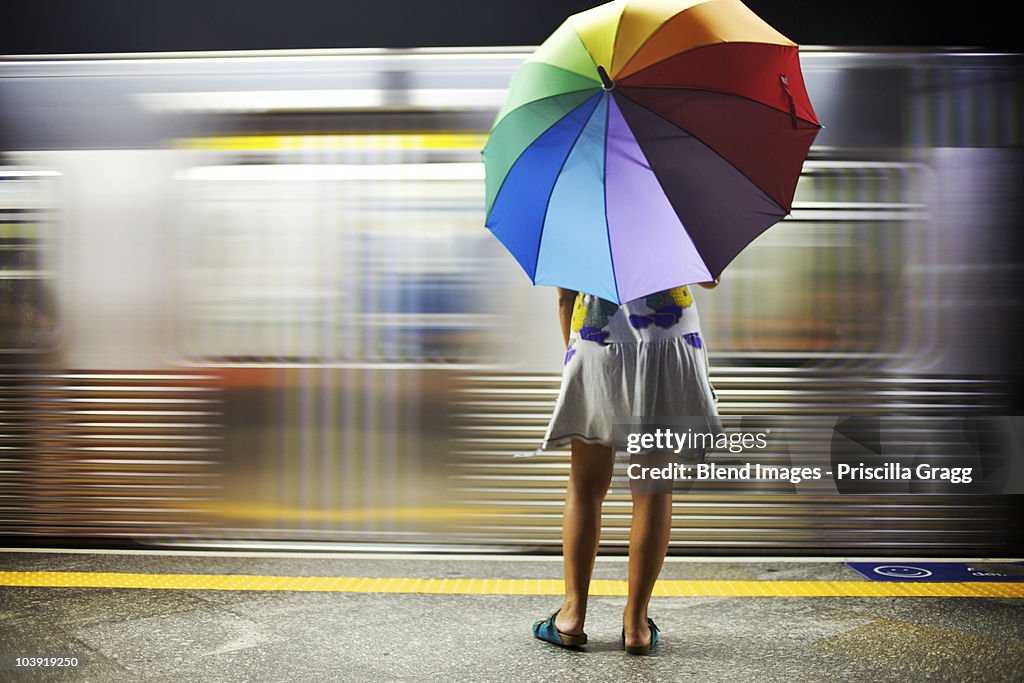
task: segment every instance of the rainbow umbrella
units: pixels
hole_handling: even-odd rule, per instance
[[[518,261],[535,284],[555,285],[588,293],[618,303],[680,285],[714,280],[747,244],[789,212],[802,165],[820,126],[809,102],[799,64],[798,46],[765,23],[738,0],[617,0],[569,17],[514,74],[506,101],[493,126],[483,154],[486,171],[487,225]]]

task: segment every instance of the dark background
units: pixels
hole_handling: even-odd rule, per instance
[[[600,4],[600,0],[373,0],[356,2],[352,0],[32,0],[6,3],[0,15],[0,54],[119,52],[314,48],[426,47],[539,44],[568,15]],[[745,4],[788,37],[801,45],[967,46],[1016,50],[1019,44],[1017,23],[1007,13],[997,14],[998,3],[950,5],[934,2],[895,0],[749,0]]]

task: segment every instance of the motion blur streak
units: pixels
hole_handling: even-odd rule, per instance
[[[553,291],[533,287],[483,226],[484,194],[479,151],[514,70],[531,51],[527,50],[436,50],[5,58],[0,71],[0,534],[191,545],[353,545],[557,550],[567,453],[514,460],[539,442],[556,394],[562,354]],[[808,89],[825,124],[801,178],[792,215],[764,235],[725,270],[721,287],[698,296],[721,411],[733,415],[901,416],[922,421],[1011,413],[1018,404],[1007,379],[1019,374],[1021,255],[1022,68],[1018,54],[809,48],[801,53]],[[1010,497],[745,495],[721,483],[677,496],[673,553],[743,551],[1006,554],[1015,547],[1019,513]],[[628,532],[628,485],[620,471],[605,509],[607,547],[623,550]]]

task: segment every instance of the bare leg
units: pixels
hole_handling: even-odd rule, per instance
[[[563,552],[566,596],[564,603],[555,620],[555,627],[563,633],[577,635],[583,632],[589,587],[599,542],[601,521],[601,506],[609,487],[614,467],[614,453],[610,447],[573,440],[572,445],[571,466],[563,518]]]
[[[644,493],[634,490],[632,494],[633,508],[629,550],[628,594],[623,623],[627,645],[643,645],[651,641],[651,633],[647,623],[650,597],[667,552],[671,528],[672,493]]]

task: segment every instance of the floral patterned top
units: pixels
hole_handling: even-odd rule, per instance
[[[581,344],[589,343],[604,346],[680,338],[694,348],[701,349],[700,324],[693,298],[687,286],[680,286],[622,304],[617,304],[580,291],[576,297],[571,323],[570,339],[565,359],[567,364]]]

